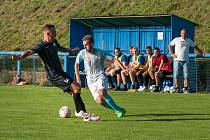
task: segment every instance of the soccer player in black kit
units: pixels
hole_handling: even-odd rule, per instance
[[[55,26],[50,24],[46,24],[43,28],[43,38],[36,46],[31,49],[26,51],[21,55],[12,55],[12,59],[15,60],[20,60],[25,58],[35,53],[37,53],[43,62],[45,67],[45,72],[46,70],[48,80],[55,86],[60,88],[65,92],[69,93],[73,97],[75,104],[76,111],[75,114],[78,117],[84,118],[84,121],[96,121],[100,119],[100,118],[101,117],[92,115],[86,112],[85,104],[84,104],[82,99],[80,95],[81,87],[80,89],[80,84],[73,80],[68,74],[63,71],[58,55],[58,51],[63,52],[79,52],[80,50],[79,48],[71,49],[65,48],[61,46],[60,45],[56,39],[56,31]]]

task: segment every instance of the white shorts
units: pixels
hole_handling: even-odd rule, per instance
[[[97,92],[101,89],[104,89],[108,91],[108,83],[107,78],[104,79],[100,78],[96,81],[98,82],[96,82],[89,84],[88,85],[90,91],[95,101],[96,101],[97,97],[99,97],[99,92]]]

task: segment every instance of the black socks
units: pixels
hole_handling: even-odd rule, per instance
[[[81,111],[81,110],[85,112],[86,112],[85,104],[84,103],[80,95],[80,93],[76,93],[72,95],[74,96],[73,97],[75,105],[75,106],[77,113]]]

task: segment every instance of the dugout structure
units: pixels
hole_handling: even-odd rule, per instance
[[[151,45],[153,49],[155,47],[159,47],[162,53],[168,54],[168,45],[171,40],[176,37],[180,35],[180,29],[184,28],[188,29],[188,37],[194,41],[194,35],[195,27],[197,24],[183,18],[179,17],[175,15],[155,15],[151,16],[126,16],[104,17],[98,17],[76,18],[70,18],[69,33],[70,37],[69,38],[70,42],[69,47],[71,48],[78,47],[83,48],[81,39],[84,35],[89,34],[93,35],[95,40],[94,47],[97,48],[103,48],[105,51],[112,52],[114,48],[119,47],[123,53],[127,53],[130,46],[138,47],[141,52],[145,52],[146,46]],[[192,53],[195,51],[191,50],[189,51]]]
[[[131,46],[136,47],[144,54],[147,46],[151,44],[152,48],[156,47],[160,47],[161,53],[168,55],[169,52],[168,47],[169,42],[174,38],[180,36],[180,30],[185,27],[188,31],[188,37],[194,41],[194,34],[195,28],[197,24],[181,17],[174,15],[152,15],[148,16],[142,15],[140,16],[124,16],[102,17],[94,17],[74,18],[70,18],[69,31],[69,38],[70,42],[69,47],[72,48],[78,47],[83,49],[82,41],[81,40],[84,35],[89,34],[93,35],[94,39],[94,47],[102,49],[113,54],[113,48],[119,47],[123,53],[128,54],[129,52],[128,48]],[[196,81],[191,80],[190,87],[193,91],[196,91],[195,85]],[[75,60],[72,56],[68,63],[71,67],[74,65]],[[192,56],[190,64],[194,66],[196,56]],[[68,73],[72,76],[74,75],[74,71],[72,71],[72,68],[68,68]],[[190,53],[193,54],[194,50],[190,48]],[[83,70],[83,66],[80,66],[81,70]],[[195,74],[197,72],[189,72]]]

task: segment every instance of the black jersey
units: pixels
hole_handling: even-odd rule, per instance
[[[57,41],[58,40],[56,40],[51,43],[47,43],[43,41],[40,41],[35,47],[31,49],[33,52],[38,54],[42,60],[45,66],[45,69],[47,73],[48,78],[55,77],[55,76],[63,74],[64,72],[58,56],[58,51],[61,46],[60,45]]]

